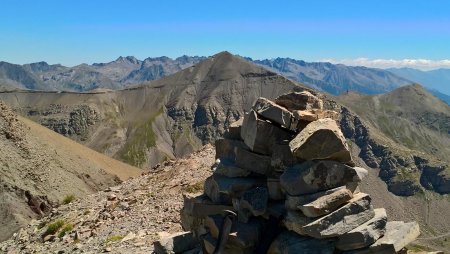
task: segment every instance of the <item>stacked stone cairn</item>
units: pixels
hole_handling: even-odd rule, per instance
[[[244,117],[230,126],[224,137],[216,142],[216,163],[213,167],[215,172],[204,182],[204,193],[196,196],[185,196],[185,203],[182,212],[182,223],[185,230],[189,230],[200,242],[204,252],[209,253],[366,253],[397,253],[404,250],[406,245],[416,239],[419,234],[419,225],[415,222],[387,221],[385,208],[374,209],[371,204],[371,197],[367,194],[360,192],[358,186],[364,176],[368,174],[366,169],[355,167],[346,141],[337,123],[338,112],[324,110],[322,100],[307,91],[281,95],[273,101],[263,98],[258,99],[250,112],[246,113]]]

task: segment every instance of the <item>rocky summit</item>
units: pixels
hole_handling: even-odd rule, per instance
[[[263,98],[258,99],[250,112],[237,122],[231,125],[223,139],[216,141],[216,162],[213,166],[213,174],[204,182],[204,192],[196,196],[185,196],[181,217],[184,232],[166,236],[155,243],[155,253],[272,253],[393,253],[406,252],[405,246],[416,239],[420,233],[417,222],[388,221],[385,208],[373,209],[371,195],[360,192],[358,185],[368,173],[366,169],[355,167],[346,141],[335,120],[328,117],[337,115],[324,110],[322,101],[308,92],[294,93],[282,95],[273,101]],[[313,115],[317,117],[300,117],[303,115]]]

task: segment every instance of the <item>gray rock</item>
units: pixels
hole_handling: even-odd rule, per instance
[[[267,206],[269,198],[268,188],[264,187],[258,187],[245,191],[242,195],[239,204],[238,215],[241,220],[241,214],[246,214],[242,217],[244,223],[248,222],[249,216],[247,215],[258,216],[263,215],[266,211]]]
[[[345,138],[335,120],[327,118],[325,119],[320,119],[309,124],[289,143],[290,147],[295,157],[305,160],[327,159],[339,161],[343,163],[353,163],[351,157]]]
[[[208,254],[212,254],[214,251],[217,243],[217,239],[216,239],[209,234],[205,234],[207,235],[203,236],[203,244],[205,248],[206,253]],[[230,254],[252,254],[253,252],[253,248],[246,249],[240,248],[231,248],[227,246],[225,246],[223,253]]]
[[[222,160],[227,159],[232,161],[235,160],[236,154],[236,149],[239,147],[246,147],[243,141],[238,140],[224,139],[219,139],[215,141],[216,155],[216,159],[220,158]]]
[[[317,199],[323,196],[328,195],[342,189],[346,189],[346,186],[341,186],[336,188],[320,192],[316,192],[316,193],[302,195],[296,196],[286,195],[285,205],[287,209],[292,210],[299,210],[298,207],[305,204],[312,202]]]
[[[375,243],[368,247],[364,249],[350,251],[347,253],[358,254],[394,254],[400,251],[407,245],[415,240],[420,234],[420,230],[419,226],[417,222],[411,222],[407,223],[400,221],[392,221],[386,223],[386,231],[383,237],[379,238]]]
[[[275,103],[286,108],[291,111],[296,110],[319,109],[323,109],[323,101],[314,95],[307,91],[301,92],[293,92],[281,95],[275,99]]]
[[[293,154],[290,148],[289,143],[290,142],[280,142],[278,143],[273,143],[272,148],[271,165],[275,171],[278,171],[283,172],[286,168],[294,166],[295,164],[300,162],[301,160],[297,159]]]
[[[329,214],[315,220],[311,218],[307,217],[300,213],[292,212],[293,211],[288,212],[284,224],[288,229],[302,235],[307,235],[316,238],[329,238],[338,236],[348,232],[366,222],[374,217],[374,212],[370,204],[371,199],[368,194],[361,193],[357,193],[350,202]]]
[[[280,234],[277,237],[272,243],[269,248],[267,254],[324,254],[330,254],[334,253],[334,249],[333,242],[329,240],[321,240],[303,236],[294,233],[289,231],[285,231]]]
[[[224,138],[229,139],[237,140],[241,140],[241,127],[243,123],[243,118],[241,117],[240,119],[230,124],[230,125],[227,130],[224,134]]]
[[[162,239],[154,243],[154,252],[157,254],[165,254],[180,253],[194,249],[198,245],[198,241],[196,240],[191,232],[179,232],[181,233],[176,233]]]
[[[362,172],[365,169],[358,168],[356,169],[335,161],[306,161],[306,162],[299,164],[287,169],[280,177],[280,181],[283,188],[289,195],[293,196],[314,193],[346,185],[349,189],[353,192],[364,175]]]
[[[251,110],[248,114],[245,115],[243,123],[241,130],[241,136],[244,142],[251,151],[262,154],[266,155],[270,155],[272,152],[272,144],[278,141],[286,140],[290,140],[292,138],[292,134],[288,131],[274,125],[270,122],[259,118],[255,111]]]
[[[215,174],[217,174],[229,177],[244,177],[250,175],[251,172],[247,170],[237,167],[234,162],[226,159],[222,159],[218,165],[213,169]]]
[[[346,188],[343,188],[322,196],[312,202],[302,205],[298,207],[303,213],[306,217],[317,217],[331,213],[333,211],[343,204],[347,202],[352,199],[353,195],[351,191]]]
[[[386,228],[387,218],[386,211],[383,207],[378,209],[374,209],[375,214],[374,218],[373,218],[360,226],[350,231],[339,237],[336,246],[339,249],[344,251],[349,250],[358,249],[366,247],[372,244],[386,233]]]
[[[236,165],[241,168],[258,174],[265,175],[270,175],[272,172],[272,168],[270,164],[271,158],[268,156],[257,154],[240,147],[239,146],[236,150]]]
[[[204,217],[209,215],[220,214],[224,214],[224,211],[227,210],[233,211],[233,207],[225,205],[218,204],[214,204],[205,194],[197,195],[198,196],[191,195],[187,195],[183,195],[184,199],[184,203],[183,210],[186,213],[195,217],[200,217],[198,218]]]
[[[215,174],[205,179],[204,191],[207,196],[215,203],[226,204],[231,204],[231,199],[234,197],[240,198],[243,192],[252,188],[265,185],[265,179],[247,177],[243,178],[241,177],[231,178]]]
[[[297,124],[292,124],[294,120],[293,114],[285,108],[274,103],[266,98],[261,97],[254,103],[253,109],[256,113],[266,119],[278,124],[283,127],[287,129],[291,129],[291,123],[295,129]]]

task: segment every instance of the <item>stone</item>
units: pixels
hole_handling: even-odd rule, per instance
[[[234,122],[230,124],[228,128],[225,132],[224,134],[224,138],[228,139],[237,140],[241,140],[241,127],[243,123],[243,117],[241,117],[241,118]]]
[[[301,92],[293,92],[281,95],[275,99],[275,103],[286,108],[291,111],[296,110],[320,109],[323,109],[323,101],[314,95],[307,91],[303,91]]]
[[[225,205],[218,204],[214,204],[205,194],[195,196],[191,196],[188,194],[184,194],[184,202],[183,211],[192,216],[197,217],[204,217],[209,215],[220,214],[224,214],[224,211],[227,210],[233,211],[233,207]]]
[[[272,146],[272,152],[271,161],[270,163],[272,167],[275,171],[283,172],[286,168],[294,166],[297,163],[302,162],[295,157],[290,149],[289,142],[277,142],[279,143],[274,143]]]
[[[221,162],[214,168],[213,169],[215,174],[217,174],[229,177],[244,177],[249,175],[252,173],[249,171],[236,166],[236,164],[232,161],[225,159],[224,159],[219,161]]]
[[[341,163],[334,161],[327,160],[323,161],[307,161],[289,168],[281,175],[280,180],[282,187],[289,195],[294,196],[319,192],[346,185],[352,192],[356,189],[357,185],[361,181],[364,176],[363,171],[368,172],[364,169],[358,168],[356,169]]]
[[[407,245],[415,240],[420,234],[420,230],[419,226],[417,222],[412,222],[406,223],[402,221],[391,221],[386,223],[386,231],[383,237],[379,238],[375,243],[368,247],[363,249],[355,250],[346,253],[363,254],[393,254],[398,252],[404,248]]]
[[[236,150],[236,159],[235,161],[237,166],[241,168],[258,174],[265,175],[270,175],[272,172],[272,168],[270,164],[271,157],[251,152],[243,148],[238,147]]]
[[[253,109],[256,113],[264,118],[269,120],[287,129],[290,129],[294,119],[293,114],[285,108],[274,103],[266,98],[261,97],[254,103]],[[297,126],[293,126],[294,128]]]
[[[272,144],[284,140],[290,140],[293,134],[286,130],[276,126],[270,122],[259,118],[255,111],[251,110],[248,114],[245,115],[243,123],[241,130],[241,136],[244,142],[249,149],[254,152],[265,155],[270,155],[272,152]]]
[[[285,205],[283,201],[279,201],[271,202],[269,200],[268,206],[267,204],[266,214],[262,216],[267,220],[271,217],[270,216],[278,220],[285,216],[286,214],[286,210]]]
[[[343,251],[363,248],[368,246],[372,244],[386,233],[386,228],[387,218],[386,211],[383,207],[378,209],[374,209],[375,217],[358,227],[348,232],[343,235],[339,236],[338,240],[336,244],[336,248]]]
[[[342,189],[346,189],[346,186],[341,186],[336,188],[324,191],[308,194],[296,196],[292,196],[288,194],[286,195],[285,204],[286,208],[290,210],[299,210],[299,206],[312,202],[317,199],[323,196],[331,194]]]
[[[318,198],[312,202],[302,205],[297,207],[302,211],[305,216],[310,217],[317,217],[325,215],[330,213],[336,209],[343,204],[347,202],[352,199],[353,195],[351,191],[346,188],[343,188],[336,191]]]
[[[324,160],[326,159],[340,161],[338,162],[353,164],[350,152],[345,138],[335,120],[327,118],[325,119],[320,119],[309,124],[289,143],[289,145],[294,156],[303,160]]]
[[[265,180],[260,178],[245,177],[241,177],[231,178],[215,174],[205,179],[204,191],[207,196],[215,203],[226,204],[231,204],[231,198],[235,197],[240,198],[243,192],[252,188],[265,185]]]
[[[198,241],[196,240],[191,232],[181,232],[173,234],[166,237],[164,237],[158,241],[154,242],[154,253],[158,254],[181,253],[193,249],[198,245]]]
[[[265,187],[258,187],[246,191],[243,193],[241,199],[239,200],[239,204],[237,209],[238,211],[238,217],[241,222],[247,223],[251,215],[252,216],[260,216],[265,214],[269,197],[268,189]]]
[[[279,177],[268,177],[267,180],[267,185],[268,189],[269,197],[271,200],[283,200],[285,199],[285,195],[282,189]]]
[[[203,245],[207,254],[212,254],[214,251],[217,244],[217,239],[216,239],[209,234],[206,234],[203,238]],[[223,252],[221,253],[232,254],[251,254],[253,253],[253,249],[231,248],[227,246],[225,246],[225,248]]]
[[[308,110],[297,110],[293,111],[293,117],[299,121],[301,121],[312,122],[317,120],[326,118],[330,118],[334,120],[338,120],[339,118],[339,114],[335,111],[328,110],[314,109],[310,109]]]
[[[371,200],[368,194],[361,193],[357,193],[349,203],[341,207],[329,214],[317,219],[309,218],[298,212],[288,211],[284,224],[290,230],[302,235],[307,235],[318,239],[335,237],[339,236],[352,230],[371,219],[374,217],[374,212],[370,202]]]
[[[313,253],[316,254],[330,254],[334,253],[333,241],[320,239],[316,239],[299,235],[289,231],[284,231],[277,236],[270,246],[266,254],[309,254]]]
[[[245,249],[249,248],[254,247],[258,244],[259,240],[264,232],[264,223],[262,219],[253,218],[247,222],[249,223],[234,222],[229,235],[226,247],[231,248],[233,247]],[[214,239],[218,239],[224,218],[219,215],[207,216],[204,223],[209,230],[209,232]]]
[[[246,147],[243,141],[239,140],[223,139],[219,139],[215,141],[216,155],[216,159],[222,159],[220,160],[227,159],[233,161],[235,160],[236,156],[236,149],[239,147]]]

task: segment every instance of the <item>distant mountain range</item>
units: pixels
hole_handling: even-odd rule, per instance
[[[166,57],[147,58],[142,61],[130,56],[126,57],[120,57],[114,61],[106,63],[83,64],[72,67],[66,67],[58,64],[50,65],[45,62],[41,62],[22,65],[18,65],[0,61],[0,90],[22,89],[52,91],[71,91],[82,92],[97,89],[122,89],[148,81],[154,80],[167,76],[194,65],[207,58],[196,56],[183,56],[173,59]],[[408,68],[383,70],[374,68],[348,66],[340,64],[334,64],[323,62],[308,62],[287,58],[282,58],[259,60],[244,57],[246,60],[291,79],[309,86],[315,89],[335,95],[350,91],[366,94],[377,94],[389,92],[399,87],[414,83],[421,83],[434,95],[450,105],[450,70],[442,69],[431,71],[422,71]]]

